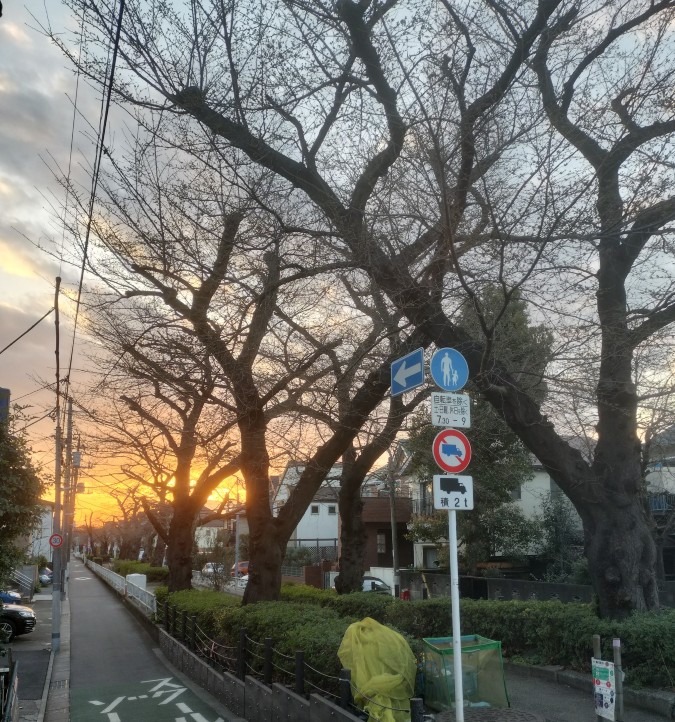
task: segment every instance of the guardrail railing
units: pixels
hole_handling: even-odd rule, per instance
[[[95,573],[102,578],[117,591],[122,594],[144,612],[147,617],[152,618],[156,611],[156,598],[153,593],[129,581],[124,577],[90,560],[86,560],[87,566]]]

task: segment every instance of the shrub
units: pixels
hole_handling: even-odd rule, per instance
[[[265,602],[241,607],[239,598],[217,592],[192,590],[169,595],[171,601],[190,614],[198,614],[200,628],[223,644],[234,647],[238,644],[240,628],[245,628],[249,637],[261,646],[266,637],[273,638],[276,652],[288,656],[281,666],[292,669],[294,650],[304,650],[308,664],[326,674],[337,675],[339,668],[337,650],[349,623],[368,616],[403,633],[419,660],[423,638],[452,636],[451,603],[447,597],[406,603],[381,594],[359,593],[339,596],[332,590],[320,590],[304,585],[283,585],[281,602]],[[599,634],[603,642],[603,659],[612,659],[612,638],[622,639],[623,665],[629,686],[672,687],[675,669],[675,608],[652,613],[636,613],[624,621],[599,620],[590,604],[565,604],[555,601],[493,601],[464,599],[460,602],[464,634],[475,634],[502,642],[503,655],[535,664],[557,664],[579,671],[590,672],[593,634]],[[158,589],[158,601],[166,596],[166,589]],[[312,682],[325,689],[325,681],[318,678]],[[252,654],[251,663],[256,666],[261,662]]]
[[[169,572],[168,568],[162,567],[152,567],[149,563],[130,560],[115,560],[113,564],[113,571],[118,574],[125,577],[130,574],[145,574],[148,582],[162,582],[166,580]]]
[[[356,619],[361,619],[365,617],[370,617],[381,623],[385,623],[385,618],[389,607],[397,601],[392,597],[386,594],[375,593],[371,592],[355,592],[350,594],[338,595],[334,595],[326,601],[326,606],[334,610],[342,616],[352,617]]]

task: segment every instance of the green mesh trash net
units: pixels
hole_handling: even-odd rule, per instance
[[[465,707],[488,707],[507,708],[509,704],[505,683],[501,651],[501,642],[492,640],[476,635],[461,636],[462,675],[464,703]],[[424,697],[426,705],[439,711],[451,709],[455,706],[453,637],[424,638]]]

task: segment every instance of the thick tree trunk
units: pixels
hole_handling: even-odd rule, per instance
[[[637,497],[630,504],[618,506],[610,497],[600,503],[587,506],[583,514],[585,538],[585,550],[598,599],[600,616],[620,619],[626,617],[634,610],[645,611],[658,607],[658,593],[655,574],[656,551],[644,506]]]
[[[176,508],[169,527],[168,564],[169,569],[168,588],[170,592],[178,591],[191,588],[192,574],[192,555],[194,539],[195,515],[191,507],[186,508],[182,505]]]
[[[342,594],[362,590],[362,581],[364,570],[364,556],[366,535],[362,517],[363,503],[359,494],[354,492],[349,488],[344,486],[340,488],[339,499],[339,510],[341,523],[340,540],[341,555],[339,561],[339,573],[335,580],[335,587],[338,593]]]
[[[279,599],[281,584],[281,564],[285,553],[287,537],[283,539],[270,507],[269,470],[269,458],[266,445],[266,421],[261,407],[255,408],[257,401],[254,385],[250,383],[249,398],[241,390],[242,398],[241,407],[249,409],[248,415],[239,425],[241,436],[241,467],[246,483],[246,512],[249,525],[249,577],[243,600],[244,604],[266,601],[275,601]]]
[[[254,603],[262,601],[276,601],[280,598],[281,580],[281,567],[286,547],[286,540],[279,540],[272,526],[268,523],[262,533],[253,527],[258,525],[251,525],[249,541],[249,580],[245,590],[243,601],[244,604]]]
[[[152,566],[161,567],[164,560],[164,556],[166,548],[166,544],[159,535],[155,535],[156,542],[152,551],[151,562]]]

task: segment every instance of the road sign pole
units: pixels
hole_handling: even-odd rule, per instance
[[[453,659],[455,702],[455,722],[464,722],[462,659],[461,632],[459,598],[459,584],[457,538],[456,512],[450,508],[448,512],[449,530],[449,547],[451,586],[451,602],[453,645]]]

